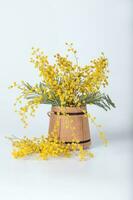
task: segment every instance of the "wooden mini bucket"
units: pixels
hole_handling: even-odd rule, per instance
[[[62,108],[53,106],[50,113],[49,111],[48,114],[49,118],[50,116],[49,132],[49,136],[53,136],[53,135],[55,132],[57,136],[60,141],[64,141],[66,143],[72,143],[73,140],[78,140],[81,145],[85,148],[87,148],[89,147],[91,143],[90,134],[89,123],[87,115],[86,117],[83,111],[86,111],[86,107],[67,107],[62,110]]]

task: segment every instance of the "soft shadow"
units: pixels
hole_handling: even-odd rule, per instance
[[[123,131],[117,131],[108,133],[107,136],[107,140],[108,138],[109,143],[113,143],[113,144],[122,141],[120,142],[127,141],[132,141],[132,145],[133,143],[133,130],[129,130],[127,131],[121,130]],[[92,139],[92,143],[91,148],[96,148],[98,147],[103,146],[102,142],[98,137],[97,135],[93,135]]]

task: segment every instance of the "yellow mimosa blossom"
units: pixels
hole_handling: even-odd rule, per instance
[[[30,139],[26,137],[22,138],[23,139],[17,138],[8,138],[11,140],[14,150],[13,148],[12,156],[15,158],[21,158],[32,155],[37,154],[39,158],[45,160],[51,157],[58,157],[62,156],[65,157],[69,157],[73,155],[73,153],[75,153],[79,156],[80,160],[85,160],[88,156],[91,158],[93,157],[93,153],[92,153],[88,150],[83,150],[83,148],[79,143],[78,141],[74,141],[70,144],[66,144],[62,141],[60,141],[55,137],[50,137],[46,138],[43,136],[39,138],[34,138]]]

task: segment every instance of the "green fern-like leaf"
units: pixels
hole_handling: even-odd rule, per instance
[[[102,108],[107,111],[108,110],[112,109],[111,108],[111,107],[115,108],[115,105],[110,98],[109,95],[107,95],[103,93],[97,92],[98,93],[93,93],[87,94],[89,95],[82,100],[83,102],[84,100],[85,104],[93,104],[98,106]]]

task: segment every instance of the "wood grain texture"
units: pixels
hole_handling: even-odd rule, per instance
[[[80,115],[76,115],[76,113],[81,113],[83,109],[85,111],[86,111],[86,107],[79,107],[81,108],[75,107],[67,107],[65,108],[65,113],[75,113],[75,115],[59,115],[54,113],[60,113],[64,112],[60,107],[52,107],[50,114],[49,132],[49,136],[53,136],[52,135],[55,130],[57,133],[58,139],[65,142],[72,142],[73,140],[84,141],[90,139],[90,133],[89,122],[88,117],[82,114]],[[90,146],[91,142],[87,142],[81,144],[84,148],[88,148]],[[58,123],[58,127],[57,125]]]

